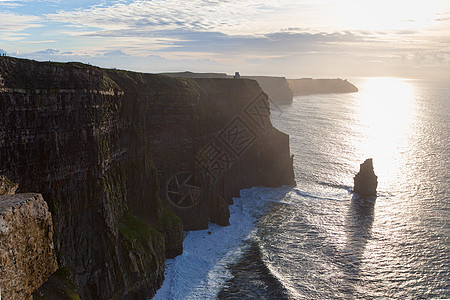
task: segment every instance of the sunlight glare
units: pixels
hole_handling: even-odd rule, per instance
[[[413,85],[404,79],[390,78],[372,78],[366,84],[363,93],[363,100],[360,104],[360,121],[365,131],[363,134],[365,142],[363,142],[364,148],[363,152],[365,156],[374,158],[374,162],[381,173],[389,173],[394,172],[395,157],[405,149],[408,145],[408,139],[411,129],[411,125],[414,115],[414,94]]]
[[[396,1],[385,0],[371,1],[364,0],[362,1],[350,1],[345,6],[345,10],[342,14],[342,21],[343,25],[349,25],[356,28],[366,30],[409,29],[420,28],[432,24],[437,14],[448,10],[449,4],[447,0],[415,1],[396,0]]]

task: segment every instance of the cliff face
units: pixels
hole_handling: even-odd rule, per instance
[[[358,88],[351,83],[346,80],[338,79],[318,79],[304,78],[302,79],[288,79],[289,85],[295,95],[323,94],[330,93],[347,93],[358,92]]]
[[[270,100],[276,103],[291,103],[293,100],[293,93],[286,78],[284,77],[262,76],[242,76],[241,78],[256,80],[260,86],[262,90],[266,93]],[[182,72],[176,73],[162,73],[165,75],[173,77],[190,78],[234,78],[234,76],[231,76],[224,73],[204,73]]]
[[[164,75],[172,77],[191,78],[232,78],[232,76],[230,76],[225,73],[196,73],[188,71],[184,71],[186,72],[178,72],[164,73],[160,73],[160,75]]]
[[[21,194],[0,196],[0,285],[4,299],[31,299],[32,292],[45,282],[50,275],[57,269],[57,265],[52,238],[53,234],[53,228],[52,219],[46,203],[40,194]]]
[[[214,79],[204,78],[189,82],[196,87],[198,103],[193,108],[192,120],[185,123],[184,119],[175,119],[173,114],[169,115],[164,127],[154,131],[153,141],[165,140],[154,145],[154,154],[159,158],[155,160],[156,169],[161,170],[160,177],[162,196],[173,199],[171,192],[178,189],[173,183],[180,172],[186,172],[193,177],[190,183],[197,188],[191,192],[198,192],[198,204],[186,210],[186,205],[172,206],[175,213],[183,219],[184,228],[188,230],[207,228],[208,219],[223,226],[228,224],[228,205],[232,203],[232,196],[239,196],[239,189],[255,186],[280,186],[284,184],[295,184],[291,158],[289,151],[289,137],[275,129],[270,122],[270,109],[267,97],[254,80]]]
[[[68,268],[83,298],[103,299],[114,298],[144,298],[152,295],[163,281],[164,257],[173,257],[182,251],[182,221],[186,229],[206,228],[209,220],[225,225],[227,221],[228,205],[241,188],[258,185],[275,186],[294,183],[288,136],[279,132],[270,125],[267,99],[255,81],[222,79],[184,79],[114,70],[107,70],[75,63],[64,64],[46,63],[0,57],[0,171],[19,184],[21,190],[32,190],[42,193],[52,212],[55,231],[54,239],[59,264]],[[176,183],[182,177],[190,179],[189,184]],[[220,146],[211,158],[211,145]]]
[[[285,77],[256,76],[243,77],[255,80],[259,83],[262,89],[266,92],[270,99],[272,101],[276,103],[292,103],[293,99],[293,92],[290,87],[288,82]]]

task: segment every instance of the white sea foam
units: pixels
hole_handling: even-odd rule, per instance
[[[234,205],[230,206],[230,226],[224,227],[210,223],[209,229],[187,232],[183,244],[183,254],[175,258],[166,261],[166,270],[164,284],[158,291],[154,299],[210,299],[215,298],[226,280],[232,277],[226,266],[237,261],[243,253],[244,241],[251,237],[255,232],[256,219],[263,213],[269,202],[279,202],[290,189],[289,186],[277,189],[257,188],[242,190],[240,198],[234,198]]]

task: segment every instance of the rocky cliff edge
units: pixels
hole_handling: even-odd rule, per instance
[[[274,187],[286,184],[295,184],[289,148],[289,137],[275,129],[270,122],[270,111],[267,97],[254,80],[212,79],[186,79],[116,70],[103,69],[78,63],[45,63],[0,56],[0,172],[19,184],[20,190],[41,192],[53,216],[55,249],[59,265],[69,272],[83,299],[139,299],[151,297],[160,286],[164,277],[165,257],[172,257],[182,252],[182,230],[206,228],[209,221],[225,225],[228,221],[228,206],[241,188],[261,185]]]
[[[40,194],[27,193],[17,194],[10,193],[5,195],[0,195],[0,285],[2,297],[13,300],[32,299],[32,292],[45,282],[50,275],[57,270],[57,265],[53,242],[53,228],[52,219],[46,203]]]

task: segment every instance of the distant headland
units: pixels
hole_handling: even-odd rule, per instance
[[[238,78],[256,80],[265,93],[266,93],[271,101],[278,103],[291,103],[293,99],[293,93],[289,86],[287,79],[285,77],[263,76],[240,76],[240,74]],[[162,73],[162,75],[185,78],[235,78],[235,76],[228,75],[224,73],[196,73],[185,71],[186,72],[170,73]]]
[[[292,102],[294,96],[301,95],[321,94],[332,93],[349,93],[358,92],[358,88],[347,80],[343,79],[314,79],[310,78],[294,79],[286,79],[285,77],[267,76],[240,76],[240,78],[252,79],[257,81],[260,86],[269,97],[270,100],[276,103],[283,103],[287,104]],[[225,73],[197,73],[186,71],[185,72],[163,73],[160,75],[185,78],[233,78],[233,76]]]
[[[345,79],[321,79],[303,78],[301,79],[288,79],[289,86],[295,95],[308,95],[315,94],[338,93],[349,93],[358,92],[358,88],[354,85]]]

